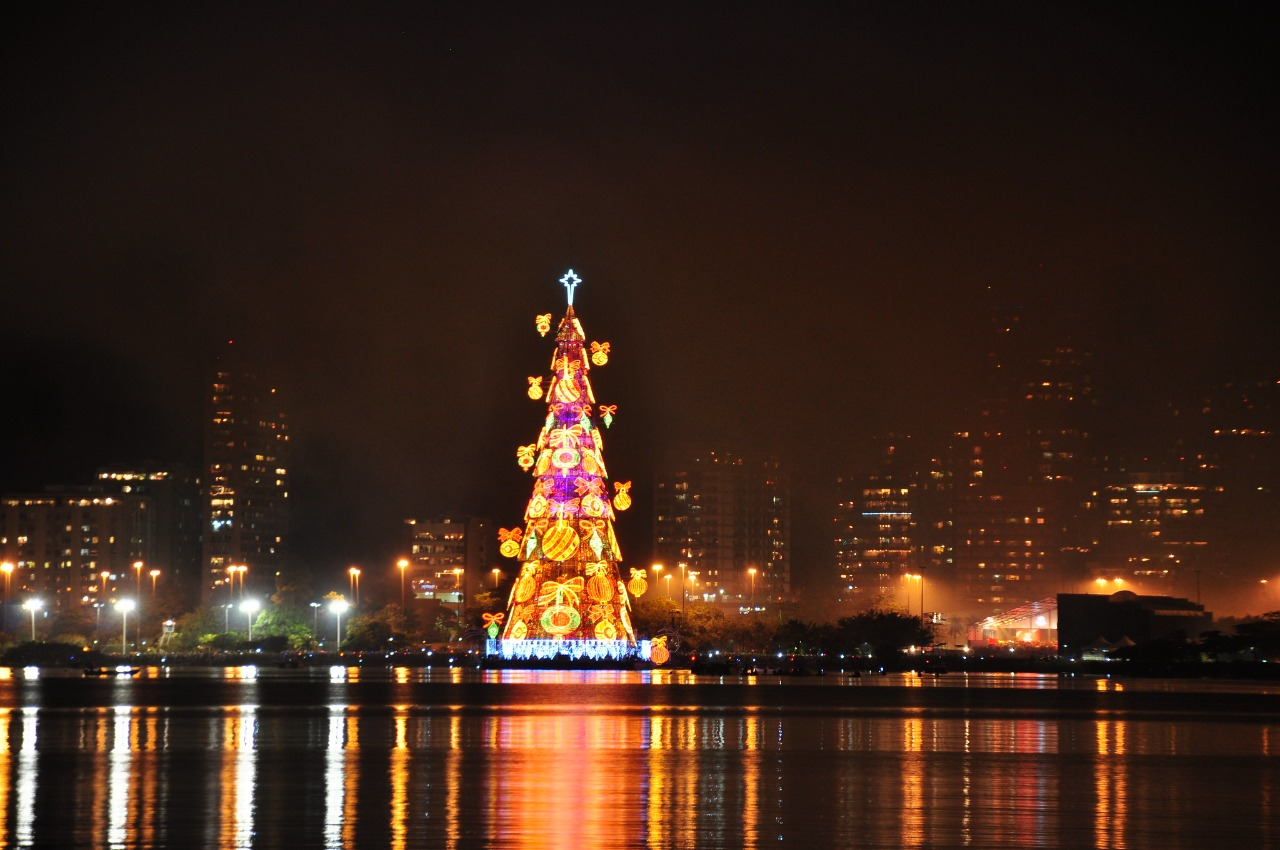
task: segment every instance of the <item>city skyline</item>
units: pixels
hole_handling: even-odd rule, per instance
[[[776,450],[795,473],[797,518],[829,514],[835,476],[853,464],[858,439],[889,430],[916,432],[957,422],[978,390],[987,316],[1002,303],[1077,314],[1096,340],[1097,387],[1120,432],[1138,441],[1160,408],[1233,381],[1280,376],[1266,291],[1276,277],[1276,167],[1268,145],[1275,99],[1270,9],[1171,11],[1036,9],[832,10],[745,5],[734,13],[540,10],[255,10],[251,18],[209,10],[33,9],[6,34],[4,84],[14,130],[4,141],[6,188],[0,208],[10,239],[0,251],[8,290],[9,363],[0,386],[14,413],[3,418],[3,491],[89,482],[98,467],[149,460],[199,462],[203,388],[216,350],[232,337],[255,355],[290,407],[298,553],[328,571],[392,551],[404,517],[459,510],[507,521],[524,487],[504,452],[526,437],[515,366],[542,355],[528,318],[561,306],[556,278],[571,266],[591,283],[579,293],[595,334],[625,352],[610,365],[610,391],[619,408],[610,459],[638,482],[636,520],[618,533],[628,554],[647,549],[645,478],[659,447],[684,434]],[[793,560],[798,583],[820,570],[830,526],[798,522]]]

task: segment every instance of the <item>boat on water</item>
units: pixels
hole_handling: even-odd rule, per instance
[[[114,666],[91,666],[85,667],[83,673],[85,677],[131,676],[137,675],[140,671],[139,667],[127,665],[118,665]]]

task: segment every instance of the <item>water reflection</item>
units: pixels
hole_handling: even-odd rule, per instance
[[[445,703],[413,699],[416,673],[396,670],[385,677],[386,702],[355,704],[344,699],[360,669],[339,667],[340,679],[322,672],[320,702],[282,703],[267,692],[268,679],[241,669],[224,675],[228,705],[171,707],[129,705],[132,682],[113,683],[120,703],[105,708],[52,705],[0,709],[0,847],[81,846],[98,848],[323,846],[546,848],[550,847],[755,848],[778,843],[921,847],[1150,846],[1193,847],[1215,837],[1262,847],[1276,825],[1272,800],[1280,773],[1272,748],[1276,721],[1245,722],[1211,718],[1154,721],[1111,713],[966,714],[908,707],[868,710],[769,705],[697,684],[700,705],[665,704],[631,675],[489,673],[469,681],[480,685],[515,684],[535,689],[456,691]]]

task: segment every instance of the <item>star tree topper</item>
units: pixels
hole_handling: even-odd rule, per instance
[[[565,287],[567,291],[568,305],[572,307],[573,303],[574,291],[577,285],[581,283],[582,279],[570,268],[565,276],[559,280]]]

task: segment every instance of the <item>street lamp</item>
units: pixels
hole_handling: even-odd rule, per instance
[[[14,569],[14,564],[5,561],[0,567],[0,571],[3,571],[5,578],[4,610],[3,619],[3,630],[7,632],[7,612],[9,603],[10,587],[12,573]]]
[[[666,582],[666,594],[669,600],[672,598],[670,587],[672,577],[671,573],[663,577]]]
[[[493,586],[495,591],[497,590],[501,571],[500,569],[495,567],[492,571],[494,578],[494,582]]]
[[[678,563],[682,576],[681,584],[682,588],[682,615],[686,612],[687,608],[686,568],[687,570],[687,565],[683,562]]]
[[[152,597],[154,602],[156,591],[156,586],[157,580],[161,573],[160,569],[152,569],[149,573],[152,580]]]
[[[664,567],[661,563],[655,563],[651,565],[655,576],[655,583],[656,583],[657,578],[661,578],[661,573]],[[669,588],[669,581],[668,586]]]
[[[923,571],[918,576],[920,583],[920,595],[921,617],[922,623],[925,619],[924,596],[924,584],[925,586]]]
[[[245,574],[248,569],[247,565],[241,564],[230,568],[234,573],[238,573],[240,577],[240,595],[243,600],[245,591]],[[232,590],[234,595],[234,575],[233,573],[232,582]]]
[[[36,639],[36,626],[35,622],[36,612],[41,609],[43,604],[41,600],[37,598],[32,598],[25,601],[22,607],[30,612],[31,620],[31,639],[34,643]]]
[[[240,606],[240,610],[246,614],[248,627],[248,641],[252,643],[252,627],[254,617],[261,608],[261,604],[259,600],[255,598],[248,598],[241,602]]]
[[[116,604],[117,610],[121,613],[122,619],[122,655],[127,655],[127,619],[128,613],[136,608],[136,604],[134,600],[128,599],[121,599]]]
[[[313,608],[313,633],[318,633],[318,611],[322,604],[318,602],[311,602],[309,606]]]
[[[906,612],[909,617],[910,612],[909,591],[909,582],[920,580],[922,585],[921,590],[922,600],[921,617],[923,617],[923,575],[906,573],[903,577],[908,583],[906,587],[907,598],[906,607]]]
[[[335,644],[340,650],[341,636],[341,615],[351,607],[345,600],[339,599],[334,599],[330,605],[330,611],[335,615],[336,621],[336,639]]]
[[[405,580],[406,570],[409,564],[408,559],[402,558],[396,562],[401,574],[401,607],[403,612],[406,607],[406,585]]]
[[[141,577],[144,564],[142,560],[135,561],[132,565],[136,572],[137,578],[137,596],[141,598]]]
[[[749,567],[748,571],[750,578],[750,607],[754,612],[754,596],[755,578],[758,571],[756,567]]]
[[[359,583],[360,569],[355,566],[351,566],[348,571],[349,575],[349,585],[353,600],[353,604],[359,605]]]

